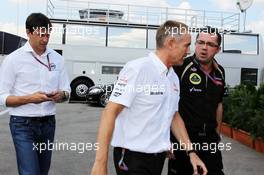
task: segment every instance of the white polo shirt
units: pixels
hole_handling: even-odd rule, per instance
[[[116,118],[114,131],[111,144],[115,147],[122,147],[134,151],[148,153],[157,153],[169,150],[170,146],[170,128],[173,116],[178,109],[178,105],[180,89],[178,77],[177,76],[172,68],[168,69],[158,57],[154,53],[150,53],[147,57],[141,58],[127,63],[119,74],[118,80],[110,97],[110,101],[126,106]]]
[[[53,50],[48,48],[46,49],[45,53],[40,56],[36,54],[29,43],[28,41],[24,46],[13,52],[5,58],[1,65],[0,74],[0,104],[5,106],[7,97],[11,95],[18,96],[22,96],[32,94],[39,91],[50,93],[56,90],[61,90],[65,91],[70,92],[70,85],[68,77],[66,70],[64,66],[64,61],[63,57]],[[51,102],[45,102],[38,104],[34,104],[32,103],[15,107],[10,107],[10,115],[25,116],[32,117],[36,116],[55,115],[55,103],[50,101]],[[46,67],[37,61],[38,58],[44,64],[48,65],[48,60],[47,56],[48,54],[51,71]]]

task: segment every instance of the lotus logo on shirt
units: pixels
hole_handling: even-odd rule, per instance
[[[201,83],[201,79],[200,75],[199,75],[196,73],[192,73],[189,78],[189,80],[192,84],[197,85]]]

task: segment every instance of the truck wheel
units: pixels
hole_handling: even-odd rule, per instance
[[[110,94],[109,94],[104,93],[100,96],[99,103],[102,107],[105,107],[107,104],[109,100],[110,96]]]
[[[89,89],[92,85],[92,83],[86,80],[82,79],[80,79],[73,83],[72,88],[72,97],[74,100],[78,100],[82,101],[86,100],[86,94],[87,94]]]

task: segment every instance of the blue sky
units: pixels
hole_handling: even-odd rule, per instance
[[[0,8],[1,13],[0,18],[0,29],[12,33],[17,33],[22,36],[24,32],[24,22],[28,14],[32,12],[41,12],[46,13],[46,0],[2,0]],[[131,4],[153,6],[157,6],[181,8],[187,8],[201,10],[224,11],[239,12],[235,4],[236,4],[237,0],[143,0],[145,1],[139,0],[96,0],[96,2],[105,2],[123,4]],[[264,5],[264,0],[254,0],[253,4],[247,11],[247,24],[246,29],[251,30],[255,33],[262,33],[264,36],[264,9],[262,8]],[[241,23],[243,23],[243,19],[244,15],[241,15]]]

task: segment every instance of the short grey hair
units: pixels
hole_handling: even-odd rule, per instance
[[[186,24],[172,20],[168,20],[162,24],[158,29],[156,35],[156,47],[157,49],[162,48],[164,47],[164,43],[165,39],[169,36],[177,36],[175,37],[182,35],[180,34],[185,34],[190,31],[188,31],[188,26]]]

